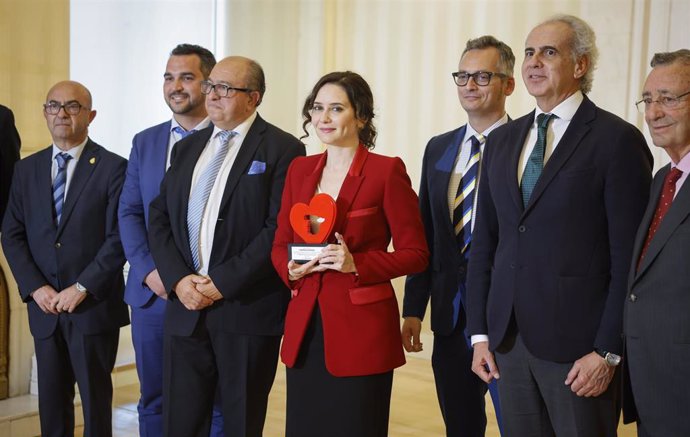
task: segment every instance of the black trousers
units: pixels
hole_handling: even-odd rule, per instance
[[[532,355],[525,346],[519,334],[515,334],[506,339],[497,350],[495,356],[499,372],[501,377],[498,384],[502,413],[504,437],[616,437],[620,411],[620,372],[617,371],[611,383],[605,392],[596,397],[579,397],[564,383],[573,363],[557,363],[540,359]]]
[[[111,376],[116,357],[119,338],[119,330],[95,335],[85,335],[73,324],[68,315],[61,313],[56,331],[48,338],[34,339],[38,371],[39,411],[42,437],[73,437],[75,423],[74,412],[75,380],[78,385],[81,398],[84,420],[84,437],[112,437],[112,398],[113,390]]]
[[[187,337],[166,335],[164,345],[163,434],[167,437],[208,437],[211,424],[212,410],[218,389],[224,422],[224,437],[261,437],[266,415],[268,396],[274,380],[277,367],[280,337],[238,334],[224,332],[221,326],[210,326],[203,313],[192,336]]]

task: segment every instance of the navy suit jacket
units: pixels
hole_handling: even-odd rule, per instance
[[[222,198],[211,251],[208,273],[223,297],[206,311],[211,323],[218,323],[226,332],[259,335],[281,335],[285,313],[290,294],[272,267],[270,256],[284,182],[289,164],[296,156],[305,155],[304,145],[293,136],[266,122],[258,114],[243,142],[230,172]],[[186,336],[191,335],[199,319],[200,311],[188,311],[172,291],[179,280],[190,274],[195,274],[186,226],[187,208],[194,168],[213,131],[213,127],[209,127],[178,142],[173,151],[175,158],[162,183],[159,196],[151,203],[149,214],[149,239],[150,247],[163,282],[170,294],[166,309],[166,334]]]
[[[460,253],[450,215],[448,203],[448,186],[460,145],[467,127],[464,125],[459,128],[432,138],[425,149],[419,193],[420,209],[431,254],[429,265],[424,272],[407,276],[403,306],[403,317],[413,316],[423,319],[429,299],[431,297],[431,328],[436,334],[447,335],[453,331],[453,300],[460,284],[466,280],[466,260]],[[463,303],[466,296],[461,296]]]
[[[134,307],[140,307],[146,304],[155,293],[145,285],[144,280],[148,274],[156,268],[149,247],[147,234],[149,210],[149,205],[154,198],[158,196],[161,182],[166,171],[167,158],[171,121],[167,121],[142,131],[134,136],[124,184],[120,198],[118,215],[122,242],[126,256],[130,264],[130,268],[125,291],[125,302]]]
[[[18,285],[22,300],[28,304],[30,329],[35,338],[45,338],[51,335],[57,326],[58,316],[44,313],[29,295],[41,286],[50,285],[58,292],[78,282],[87,288],[88,296],[72,314],[65,314],[87,335],[116,330],[128,323],[128,311],[123,299],[124,283],[122,269],[125,260],[117,227],[117,205],[124,178],[126,163],[125,159],[88,140],[73,174],[65,200],[60,224],[56,227],[54,223],[51,170],[52,160],[52,146],[22,160],[16,165],[7,212],[3,224],[2,245]]]
[[[634,236],[647,202],[651,178],[652,158],[643,136],[636,128],[618,117],[597,107],[585,96],[556,149],[546,164],[526,208],[523,204],[517,177],[519,156],[534,119],[533,112],[493,131],[486,143],[479,192],[477,222],[473,233],[472,252],[468,267],[468,330],[471,335],[488,333],[490,350],[495,350],[503,341],[513,314],[520,334],[528,350],[539,358],[557,362],[572,362],[597,348],[622,354],[622,316]]]

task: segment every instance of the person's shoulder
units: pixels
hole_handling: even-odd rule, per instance
[[[135,137],[147,137],[151,135],[158,134],[162,130],[169,130],[172,121],[168,120],[153,126],[146,128],[136,134],[135,133]]]
[[[89,139],[82,154],[88,150],[87,148],[92,147],[94,151],[100,155],[101,159],[116,165],[126,164],[127,160],[123,157],[118,154],[113,152],[109,150],[105,147],[101,145],[90,139]]]

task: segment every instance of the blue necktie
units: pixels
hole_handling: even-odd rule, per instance
[[[533,149],[528,159],[521,181],[521,189],[523,201],[523,206],[526,207],[529,201],[533,191],[542,172],[544,163],[544,154],[545,150],[548,125],[549,121],[553,118],[558,118],[553,114],[548,114],[542,113],[537,116],[537,123],[538,129],[537,136],[537,140]]]
[[[480,146],[485,140],[484,136],[478,134],[471,137],[471,146],[470,157],[467,169],[463,175],[459,184],[454,203],[453,220],[454,229],[460,251],[465,256],[471,241],[471,229],[476,185],[480,162],[481,154]]]
[[[192,134],[196,132],[196,130],[192,129],[188,131],[184,130],[183,128],[179,126],[175,126],[172,130],[177,134],[179,135],[181,139],[183,139]]]
[[[55,157],[57,165],[57,172],[53,184],[53,199],[56,216],[55,224],[59,225],[63,208],[64,202],[66,183],[67,164],[70,159],[72,159],[72,156],[66,153],[58,153]]]
[[[187,225],[189,237],[189,242],[195,269],[200,270],[200,233],[203,216],[209,196],[221,166],[229,150],[229,140],[238,133],[232,131],[220,131],[216,136],[216,140],[219,144],[213,156],[208,164],[203,170],[196,183],[189,198],[187,216]]]

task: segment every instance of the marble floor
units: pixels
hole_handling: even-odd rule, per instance
[[[434,390],[431,364],[428,359],[408,358],[408,363],[395,372],[389,433],[391,437],[415,436],[420,437],[444,437],[444,429]],[[138,399],[138,385],[131,385],[117,389],[114,398],[113,425],[113,437],[138,437],[138,424],[136,410],[136,403]],[[268,437],[280,437],[283,433],[285,418],[285,370],[281,363],[278,369],[276,380],[269,401],[269,408],[264,435]],[[486,437],[495,437],[499,436],[491,402],[487,399],[487,414],[489,418]],[[636,437],[635,427],[622,424],[619,428],[619,437]],[[82,429],[78,429],[76,436],[83,437]]]

